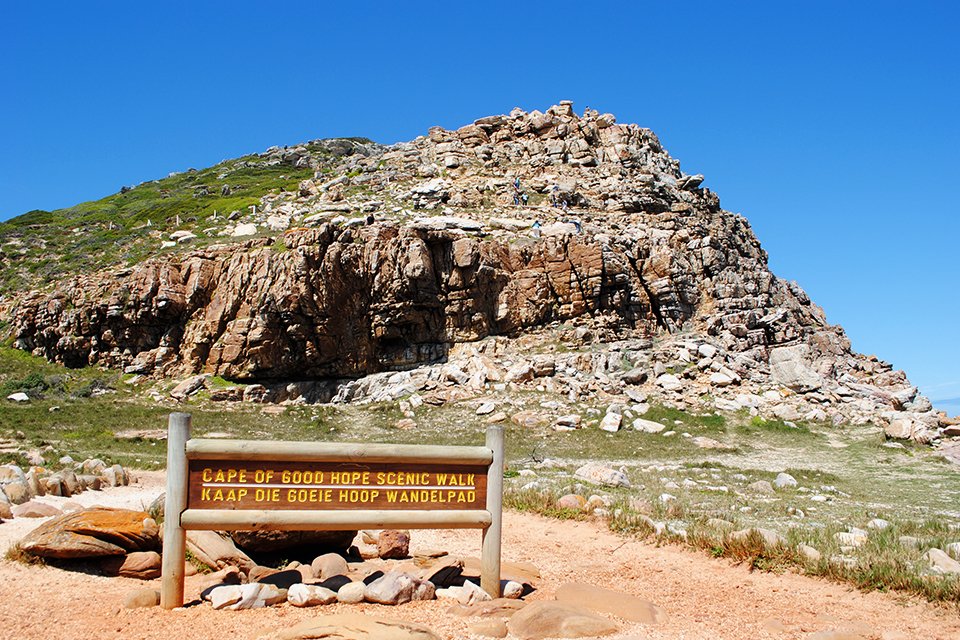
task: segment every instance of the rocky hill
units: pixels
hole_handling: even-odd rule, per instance
[[[284,183],[243,209],[197,216],[159,237],[152,231],[153,257],[63,279],[53,289],[20,294],[8,312],[16,346],[70,366],[103,365],[150,376],[216,375],[239,384],[220,398],[294,402],[401,397],[424,390],[439,400],[501,385],[528,386],[582,398],[597,394],[641,405],[650,394],[676,406],[723,411],[744,410],[781,419],[879,424],[890,436],[928,442],[956,434],[953,421],[935,411],[902,372],[875,358],[854,353],[841,327],[833,326],[799,286],[776,277],[746,219],[723,209],[700,175],[685,175],[651,131],[590,110],[579,116],[566,101],[547,110],[486,117],[452,132],[438,127],[414,141],[387,147],[363,141],[317,143],[268,151],[246,160],[248,166],[301,171],[297,187]]]

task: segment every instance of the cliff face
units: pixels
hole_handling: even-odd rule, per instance
[[[246,383],[354,377],[443,360],[453,345],[493,335],[512,336],[557,322],[604,318],[610,340],[631,336],[691,339],[722,355],[721,366],[700,369],[708,389],[718,394],[731,384],[778,387],[806,396],[814,405],[855,405],[858,417],[910,411],[909,434],[937,427],[937,418],[903,375],[882,362],[854,354],[841,328],[828,325],[823,313],[796,284],[781,280],[768,271],[766,255],[744,218],[721,209],[717,196],[701,186],[702,176],[685,176],[651,131],[590,111],[578,117],[566,102],[547,111],[488,117],[453,132],[437,128],[418,140],[347,157],[337,171],[302,182],[298,192],[265,196],[257,213],[208,232],[235,237],[243,224],[279,232],[279,237],[245,240],[150,260],[131,269],[74,278],[51,292],[24,296],[12,313],[18,346],[73,366],[99,363],[141,373],[172,375],[207,372]],[[272,150],[263,156],[266,163],[292,150]]]

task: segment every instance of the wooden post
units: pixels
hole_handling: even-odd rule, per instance
[[[184,593],[184,570],[186,534],[181,525],[181,514],[186,508],[188,496],[188,470],[186,454],[186,443],[190,436],[191,424],[190,414],[176,412],[169,415],[167,446],[167,471],[164,520],[162,566],[161,607],[165,609],[172,609],[183,605]]]
[[[503,476],[504,464],[504,435],[502,425],[489,425],[486,434],[486,446],[493,451],[493,459],[489,468],[487,483],[487,496],[486,505],[491,517],[491,524],[483,530],[481,557],[481,588],[493,598],[500,597],[502,510]]]

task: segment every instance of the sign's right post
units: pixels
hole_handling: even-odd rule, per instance
[[[498,598],[501,594],[500,576],[501,570],[502,505],[504,461],[504,433],[502,424],[488,425],[486,436],[486,446],[492,450],[493,456],[488,472],[486,506],[491,516],[491,524],[483,530],[481,557],[481,588],[493,598]]]

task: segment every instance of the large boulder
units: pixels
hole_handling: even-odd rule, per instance
[[[280,554],[293,558],[310,560],[324,553],[344,553],[350,546],[357,533],[357,530],[339,531],[252,531],[243,530],[230,532],[232,539],[240,549],[255,558]]]
[[[580,583],[568,583],[561,586],[557,591],[556,596],[558,601],[581,606],[596,612],[612,614],[623,619],[646,624],[659,624],[667,621],[666,613],[661,608],[650,602],[634,596],[604,588]]]
[[[820,388],[823,384],[823,378],[809,366],[809,348],[803,344],[790,346],[778,347],[770,351],[769,360],[771,375],[776,382],[794,391],[801,392],[809,392]]]
[[[30,554],[42,557],[68,559],[124,555],[128,552],[157,550],[160,546],[159,529],[155,521],[146,512],[121,509],[93,508],[65,514],[41,525],[29,533],[19,543],[21,548]]]
[[[199,561],[215,570],[223,569],[229,566],[238,567],[246,573],[255,565],[254,561],[242,551],[238,549],[230,537],[217,531],[191,530],[186,533],[186,547],[193,555]]]
[[[529,604],[509,618],[506,626],[512,635],[522,640],[540,640],[546,638],[573,638],[603,636],[615,633],[618,629],[616,624],[585,609],[565,603],[553,601],[538,601]]]

